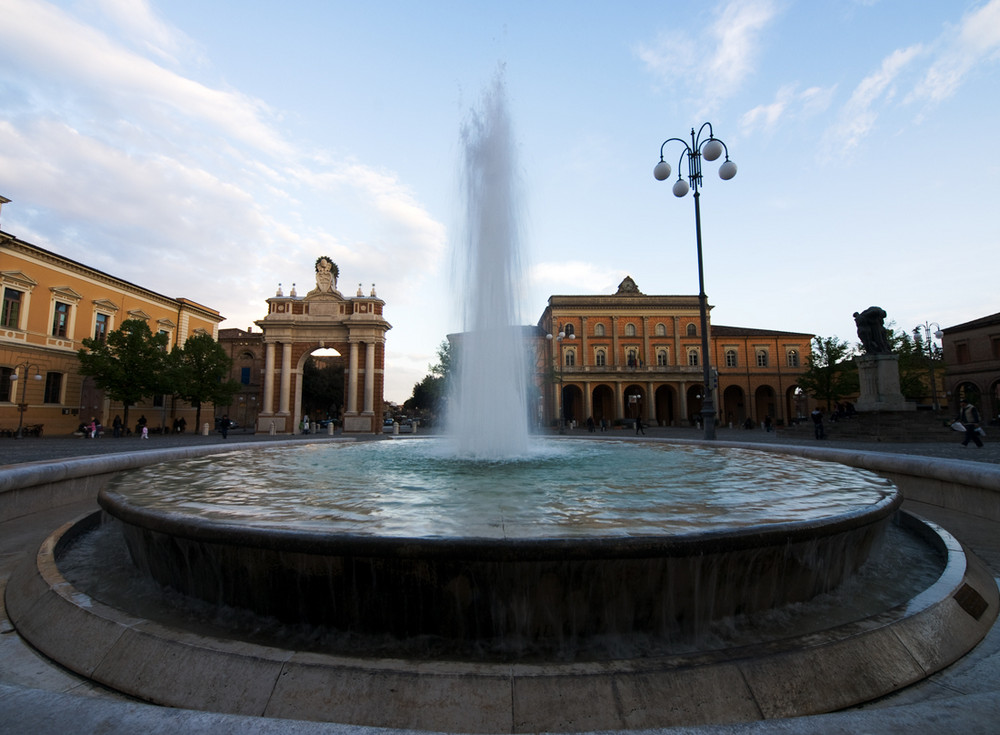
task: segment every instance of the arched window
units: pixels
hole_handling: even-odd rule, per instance
[[[600,337],[605,336],[605,326],[602,322],[595,325],[594,332],[595,336]]]
[[[636,368],[640,366],[640,362],[637,349],[628,349],[627,352],[627,363],[628,367],[632,368]]]
[[[603,349],[597,351],[595,357],[595,362],[597,366],[602,367],[606,365],[606,353]]]
[[[768,367],[768,354],[766,350],[758,350],[756,354],[756,359],[757,367]]]
[[[575,352],[571,350],[565,353],[565,366],[570,367],[575,366]]]
[[[666,331],[666,326],[662,323],[657,323],[655,327],[655,336],[666,336],[667,332]]]
[[[668,365],[668,352],[664,349],[657,352],[657,365],[660,367],[664,367]]]
[[[737,350],[731,349],[726,351],[725,356],[725,363],[726,367],[732,368],[738,366],[738,361]]]
[[[697,349],[692,348],[688,350],[688,366],[699,366],[699,355]]]
[[[689,323],[686,328],[686,336],[697,336],[697,326],[693,323]]]
[[[632,337],[636,336],[636,328],[634,324],[628,323],[625,327],[625,336]]]
[[[573,336],[575,333],[574,325],[570,324],[566,324],[562,330],[567,338],[568,337]]]
[[[799,367],[799,355],[797,350],[791,349],[786,352],[787,358],[787,366],[792,367]]]

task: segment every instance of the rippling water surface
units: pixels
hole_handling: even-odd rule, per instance
[[[617,441],[572,441],[538,438],[528,456],[510,461],[477,462],[455,457],[444,442],[434,439],[410,439],[393,441],[328,443],[289,448],[247,451],[155,465],[121,475],[109,488],[128,496],[136,505],[248,525],[324,530],[331,532],[420,538],[451,537],[527,538],[637,535],[692,532],[827,517],[877,503],[893,490],[891,484],[872,473],[838,464],[739,449]]]

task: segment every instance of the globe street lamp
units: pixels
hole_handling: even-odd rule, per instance
[[[556,391],[556,411],[559,421],[558,432],[561,434],[565,433],[564,425],[565,421],[562,391],[562,364],[561,347],[554,347],[553,359],[558,369],[556,376],[556,382],[559,386]],[[557,346],[566,338],[571,340],[575,338],[575,334],[568,335],[562,330],[555,336],[550,333],[546,335],[546,339],[551,343],[554,337]]]
[[[924,331],[928,352],[928,362],[932,395],[932,407],[934,411],[939,411],[939,406],[936,385],[933,348],[932,336],[936,339],[941,340],[943,336],[943,332],[938,322],[926,322],[914,328],[914,333],[918,332],[922,328]],[[937,327],[932,335],[931,326]]]
[[[20,377],[20,372],[22,369],[26,373],[34,367],[35,373],[33,379],[40,382],[43,378],[37,365],[25,362],[15,366],[18,371],[10,376],[10,380],[15,383],[12,389],[12,392],[16,398],[16,382]],[[28,406],[26,399],[27,379],[22,382],[22,391],[21,400],[18,404],[19,418],[19,422],[16,437],[19,439],[23,437],[23,418]]]
[[[712,440],[716,439],[714,395],[709,349],[707,297],[705,293],[699,199],[702,180],[701,159],[713,162],[725,153],[725,160],[719,168],[719,177],[724,180],[732,179],[736,175],[737,165],[729,159],[727,146],[714,136],[711,124],[706,121],[697,132],[692,128],[690,145],[682,138],[669,138],[661,144],[660,161],[654,166],[654,177],[661,182],[671,175],[671,165],[664,160],[664,147],[672,141],[680,142],[683,147],[678,163],[678,177],[671,189],[676,197],[684,197],[691,188],[694,192],[695,217],[699,284],[699,298],[703,376],[705,398],[701,410],[705,439]],[[680,170],[685,154],[688,159],[688,173],[686,182]],[[702,138],[707,128],[708,138]]]

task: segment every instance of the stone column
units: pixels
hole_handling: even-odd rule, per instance
[[[291,343],[282,343],[282,350],[281,377],[280,383],[279,406],[279,413],[287,415],[289,413],[290,405],[291,370],[291,361],[292,347]]]
[[[272,341],[265,344],[265,358],[263,396],[263,413],[271,415],[274,411],[274,377],[275,345]]]
[[[357,404],[358,368],[358,342],[350,342],[349,364],[347,413],[356,415],[358,411]]]
[[[374,414],[374,395],[375,373],[375,342],[368,342],[366,345],[366,361],[364,387],[364,413],[369,414]]]

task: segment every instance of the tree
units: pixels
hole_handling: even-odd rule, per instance
[[[207,334],[198,334],[189,338],[182,348],[177,347],[170,353],[169,392],[187,401],[196,407],[196,427],[201,425],[201,409],[203,402],[228,406],[234,395],[240,391],[240,382],[228,378],[233,363],[222,346]]]
[[[323,364],[309,356],[303,367],[303,378],[302,401],[304,410],[307,415],[315,417],[319,414],[324,418],[337,415],[338,407],[344,404],[344,367],[342,363],[334,364]]]
[[[445,339],[438,347],[438,363],[429,366],[430,373],[414,386],[411,398],[403,403],[404,410],[421,412],[435,417],[443,410],[451,380],[454,364],[451,343]]]
[[[858,375],[852,360],[855,351],[846,342],[834,337],[826,338],[814,337],[810,356],[807,361],[806,369],[797,379],[798,386],[817,400],[825,400],[828,413],[834,402],[856,393],[859,389]]]
[[[81,343],[85,346],[78,351],[81,374],[92,377],[96,385],[112,400],[121,402],[124,407],[124,425],[129,426],[128,415],[129,407],[147,397],[166,392],[165,372],[166,350],[168,335],[164,333],[153,334],[145,321],[138,319],[124,320],[117,330],[110,333],[105,340],[86,338]]]
[[[900,390],[904,397],[910,399],[917,399],[934,395],[930,382],[930,370],[944,370],[944,365],[939,350],[935,350],[933,345],[925,345],[920,328],[916,328],[912,336],[904,331],[896,331],[893,324],[886,330],[892,351],[898,356]]]

